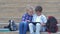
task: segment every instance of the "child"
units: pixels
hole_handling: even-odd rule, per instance
[[[27,11],[22,17],[22,19],[19,25],[19,34],[26,34],[26,32],[28,28],[28,22],[31,22],[32,20],[33,15],[32,17],[33,13],[33,9],[34,8],[30,7],[28,9],[27,7]]]
[[[33,15],[33,17],[32,22],[40,22],[35,24],[37,25],[34,25],[34,23],[32,23],[29,24],[30,34],[35,34],[40,34],[40,32],[43,28],[43,31],[45,31],[45,26],[47,21],[47,17],[46,19],[45,15],[42,14],[42,7],[40,6],[38,6],[35,8],[36,14]],[[34,29],[35,29],[35,33],[34,33]]]

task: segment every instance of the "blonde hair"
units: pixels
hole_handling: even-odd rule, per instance
[[[26,9],[30,10],[34,10],[34,8],[32,6],[28,5],[27,4]]]

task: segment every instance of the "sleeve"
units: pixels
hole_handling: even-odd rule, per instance
[[[46,16],[43,15],[42,18],[43,23],[47,23],[47,20]]]
[[[32,22],[35,22],[35,15],[34,13],[32,20]]]
[[[26,18],[24,17],[27,15],[23,15],[22,17],[22,21],[25,21]]]
[[[34,17],[33,15],[32,22],[34,22]]]

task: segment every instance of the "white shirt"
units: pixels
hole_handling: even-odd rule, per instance
[[[37,16],[35,22],[40,22],[40,16]]]
[[[45,23],[47,22],[47,18],[42,14],[39,16],[38,17],[35,13],[33,16],[32,22],[36,22]]]

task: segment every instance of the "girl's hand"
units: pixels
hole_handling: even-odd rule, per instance
[[[30,22],[30,20],[25,20],[28,22]]]
[[[40,24],[43,26],[47,25],[43,23],[44,24]]]

